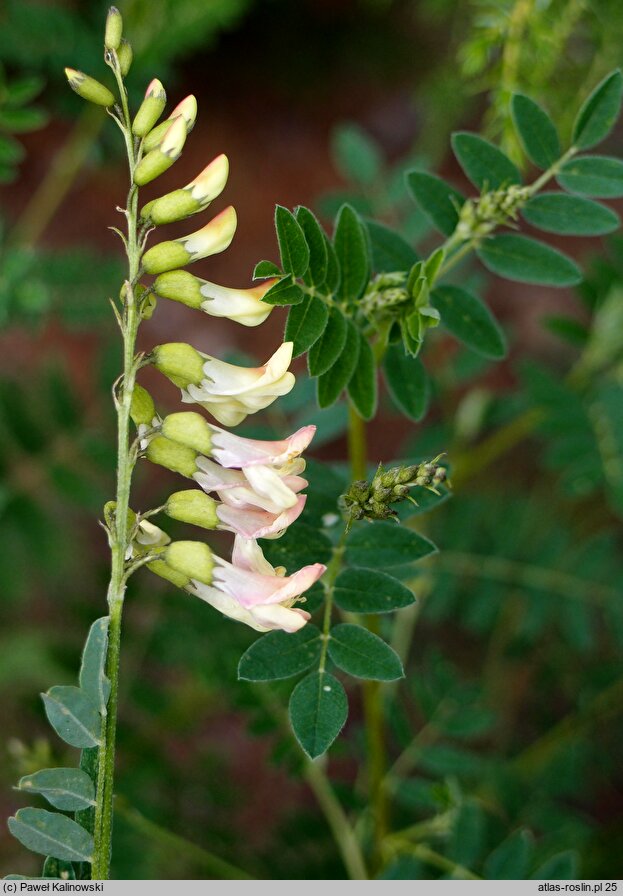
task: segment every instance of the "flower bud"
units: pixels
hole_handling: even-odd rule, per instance
[[[161,430],[163,435],[170,440],[186,446],[203,455],[210,455],[212,446],[211,429],[204,417],[195,412],[177,412],[169,415],[163,420]]]
[[[221,193],[226,184],[229,170],[229,162],[225,155],[221,154],[208,165],[195,179],[185,186],[147,204],[141,211],[141,217],[145,220],[149,218],[153,224],[160,225],[174,222],[190,216],[207,208],[211,201]]]
[[[181,154],[187,135],[184,119],[179,118],[168,128],[165,138],[159,148],[153,150],[143,157],[134,171],[134,180],[137,185],[142,186],[153,180],[171,167]]]
[[[106,50],[118,50],[121,42],[122,36],[123,23],[120,11],[116,7],[111,6],[108,12],[106,22],[104,43]]]
[[[132,132],[139,137],[145,137],[157,122],[165,108],[166,102],[166,93],[162,84],[158,79],[153,79],[148,86],[144,99],[136,114],[132,124]]]
[[[177,492],[171,495],[165,504],[165,513],[173,519],[199,526],[206,529],[216,529],[219,522],[216,512],[216,501],[199,489],[191,489]]]
[[[191,479],[197,470],[196,460],[197,453],[188,447],[172,441],[161,436],[157,436],[150,441],[146,449],[145,456],[152,462]]]
[[[71,88],[80,96],[86,100],[98,105],[109,107],[115,104],[115,100],[114,96],[110,90],[98,81],[87,75],[79,71],[69,68],[65,68],[65,73]]]
[[[197,231],[185,237],[160,243],[148,250],[142,260],[144,270],[149,274],[156,275],[179,268],[205,257],[220,253],[230,245],[236,229],[237,219],[235,209],[230,206]]]
[[[131,418],[136,426],[143,425],[151,426],[153,420],[156,415],[155,404],[149,392],[140,385],[135,383],[132,398],[130,412]]]
[[[160,577],[165,579],[180,588],[184,588],[190,584],[190,578],[186,575],[175,570],[166,563],[165,560],[159,559],[147,564],[148,569]]]
[[[149,152],[158,147],[163,139],[168,129],[174,120],[179,117],[183,118],[186,124],[187,133],[190,133],[195,123],[197,112],[197,104],[196,99],[193,95],[189,95],[176,106],[167,119],[151,130],[144,140],[143,146],[145,152]]]
[[[177,541],[169,545],[163,553],[164,560],[175,571],[207,585],[211,584],[213,566],[212,553],[208,545],[202,542],[190,541]]]
[[[180,302],[194,309],[199,309],[205,300],[201,292],[201,285],[203,281],[186,270],[172,270],[159,275],[153,285],[155,293],[162,298]]]
[[[199,384],[203,378],[203,366],[205,362],[203,356],[191,346],[185,343],[167,343],[155,347],[152,353],[154,366],[176,385],[182,388],[186,388],[191,384]]]
[[[124,78],[128,74],[133,60],[133,52],[130,44],[127,40],[122,39],[117,50],[117,56],[121,74]]]

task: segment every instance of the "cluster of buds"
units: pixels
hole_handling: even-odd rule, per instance
[[[224,529],[236,535],[231,562],[216,555],[204,541],[174,541],[145,517],[129,513],[127,566],[145,565],[160,576],[204,600],[224,614],[262,631],[277,629],[294,632],[306,623],[310,615],[293,604],[304,602],[304,594],[325,571],[323,564],[313,564],[286,576],[286,570],[270,566],[256,539],[277,537],[301,515],[306,499],[305,463],[301,456],[314,435],[315,426],[304,427],[283,441],[262,441],[240,438],[191,410],[160,416],[148,391],[136,384],[130,414],[137,428],[136,453],[191,480],[193,487],[174,492],[157,512],[204,530]],[[139,277],[154,277],[152,284],[127,283],[120,297],[124,304],[132,294],[142,309],[153,310],[154,297],[171,300],[216,317],[226,317],[247,327],[262,324],[273,308],[261,300],[276,280],[268,279],[259,286],[238,289],[203,280],[184,269],[192,263],[224,251],[232,242],[237,224],[236,211],[230,206],[191,234],[157,243],[142,254]],[[282,344],[262,367],[248,368],[226,363],[182,342],[158,345],[144,359],[181,389],[181,401],[201,406],[220,424],[231,428],[293,389],[294,375],[289,371],[293,346],[290,342]],[[194,96],[185,97],[163,121],[167,92],[158,78],[151,81],[134,119],[129,120],[123,96],[120,108],[108,88],[86,75],[67,69],[70,85],[82,97],[110,109],[132,142],[136,159],[131,171],[135,191],[156,179],[175,163],[196,120],[197,104]],[[181,221],[205,210],[226,186],[229,170],[228,158],[220,153],[188,184],[141,205],[139,225],[142,240],[158,226]],[[106,60],[120,82],[131,64],[131,47],[123,41],[121,14],[113,6],[108,15],[105,39]],[[110,534],[115,530],[115,507],[105,508],[105,524]]]
[[[489,234],[498,227],[515,220],[521,207],[530,196],[530,188],[512,184],[508,187],[484,193],[477,200],[468,199],[461,208],[459,214],[459,221],[455,230],[456,236],[462,240],[481,239]]]
[[[411,295],[407,287],[408,277],[408,272],[390,272],[377,275],[371,279],[361,301],[361,308],[368,317],[396,309],[410,302]]]
[[[440,456],[431,461],[407,466],[395,467],[385,470],[380,466],[371,481],[358,480],[353,482],[347,493],[341,497],[341,503],[349,518],[349,524],[355,521],[365,519],[369,521],[377,520],[396,519],[398,515],[392,506],[407,500],[417,504],[417,500],[410,494],[411,488],[422,487],[439,495],[437,487],[447,480],[446,468],[438,464]]]

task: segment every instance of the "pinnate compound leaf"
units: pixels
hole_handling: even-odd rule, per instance
[[[329,673],[317,671],[310,674],[297,685],[291,695],[289,706],[289,716],[292,729],[302,749],[312,759],[326,752],[340,732],[346,721],[348,713],[348,703],[346,694],[340,682]]]
[[[85,772],[77,768],[52,768],[39,771],[21,778],[18,784],[19,789],[41,794],[56,808],[65,811],[79,811],[95,805],[95,788],[92,780]]]
[[[620,224],[618,216],[612,209],[586,198],[559,193],[542,193],[529,200],[522,210],[522,215],[528,223],[545,231],[559,234],[583,236],[593,236],[605,234],[617,229]]]
[[[303,277],[307,270],[310,258],[310,252],[302,228],[292,213],[284,207],[277,205],[275,213],[275,223],[281,260],[284,272],[292,274],[296,278]]]
[[[384,370],[386,382],[391,396],[397,406],[412,420],[419,421],[425,416],[428,406],[430,394],[429,380],[425,368],[419,359],[406,354],[401,344],[395,344],[389,346],[384,359]]]
[[[79,688],[72,686],[55,686],[42,696],[48,720],[60,738],[72,746],[82,748],[98,746],[100,742],[102,720],[96,705],[90,697]]]
[[[400,659],[393,649],[379,637],[361,626],[342,622],[331,629],[328,645],[328,652],[331,659],[339,668],[353,676],[370,680],[391,681],[404,677],[404,671]]]
[[[251,681],[268,681],[288,678],[305,671],[318,662],[321,649],[321,633],[317,627],[309,623],[297,632],[291,634],[281,631],[270,632],[257,639],[245,652],[241,657],[238,668],[238,678]]]
[[[421,171],[413,170],[406,173],[406,180],[408,188],[413,197],[431,223],[445,236],[451,235],[458,223],[459,217],[459,210],[466,200],[461,193],[437,176]]]
[[[329,310],[327,322],[324,331],[311,348],[308,355],[308,367],[310,375],[319,376],[330,369],[344,349],[347,336],[347,324],[346,319],[338,308],[334,306]]]
[[[371,524],[360,525],[352,530],[346,542],[346,559],[349,565],[359,567],[389,568],[411,564],[424,557],[436,552],[436,546],[426,538],[410,529],[390,521],[379,521]]]
[[[304,206],[299,206],[296,210],[296,219],[302,230],[309,249],[309,264],[304,279],[307,284],[319,288],[325,283],[327,274],[328,256],[327,243],[324,232],[314,214]]]
[[[93,851],[93,838],[86,830],[67,816],[45,810],[28,807],[20,810],[8,820],[9,829],[15,838],[31,851],[66,861],[74,861],[91,862]]]
[[[365,420],[371,420],[375,415],[377,404],[377,378],[376,365],[372,348],[363,334],[359,333],[359,350],[357,364],[348,385],[348,394],[359,415]]]
[[[416,252],[402,236],[385,225],[373,220],[366,220],[365,224],[368,232],[372,253],[372,267],[375,273],[396,272],[402,271],[408,272],[419,259]]]
[[[341,275],[337,295],[343,301],[354,302],[362,295],[368,282],[369,266],[367,238],[364,226],[356,211],[346,203],[340,209],[336,220],[334,237],[333,241]]]
[[[503,152],[487,140],[475,134],[467,132],[458,132],[453,134],[451,140],[454,153],[468,179],[480,190],[495,190],[511,184],[521,184],[521,176],[518,168]]]
[[[534,850],[534,844],[533,837],[527,829],[521,829],[514,832],[501,843],[487,858],[484,864],[484,878],[492,880],[522,880],[526,878]]]
[[[341,393],[348,385],[354,372],[358,362],[360,347],[360,339],[359,332],[351,321],[346,320],[346,337],[343,350],[330,368],[317,379],[317,397],[318,403],[321,408],[329,407],[338,399]]]
[[[322,335],[328,320],[328,309],[326,304],[316,296],[307,295],[300,304],[292,306],[289,312],[285,330],[285,341],[293,341],[293,356],[297,357],[307,351]]]
[[[561,154],[560,142],[555,125],[545,111],[532,99],[522,94],[513,94],[511,108],[512,117],[522,145],[527,157],[538,167],[544,170],[552,166],[559,158]]]
[[[301,288],[293,281],[291,275],[287,275],[271,286],[261,300],[270,305],[295,305],[303,301],[305,295]]]
[[[85,644],[79,676],[80,687],[94,702],[102,714],[105,710],[110,692],[110,682],[105,672],[108,642],[109,617],[102,617],[94,622],[91,627]]]
[[[584,156],[572,159],[564,164],[555,178],[561,187],[569,191],[599,198],[617,198],[623,196],[623,161],[614,157],[596,156]]]
[[[494,359],[500,359],[506,356],[506,342],[503,332],[487,307],[479,298],[457,286],[445,285],[437,288],[432,294],[432,304],[440,313],[443,326],[464,344],[483,356]]]
[[[545,244],[521,235],[503,233],[487,239],[478,250],[478,255],[485,267],[493,273],[514,281],[561,287],[574,285],[582,279],[581,273],[574,261],[562,253]]]
[[[411,590],[391,576],[380,571],[364,568],[350,568],[342,571],[337,578],[334,588],[334,596],[335,602],[343,611],[358,613],[384,613],[412,605],[415,601],[415,597]]]
[[[619,70],[615,70],[607,76],[593,91],[582,106],[574,123],[572,138],[573,145],[579,149],[587,149],[601,142],[609,134],[619,115],[623,93],[623,78]]]

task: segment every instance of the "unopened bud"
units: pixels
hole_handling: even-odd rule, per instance
[[[166,562],[171,568],[185,576],[208,585],[212,583],[212,574],[213,566],[212,553],[208,545],[202,542],[190,541],[177,541],[169,545],[165,550],[163,556]]]
[[[144,140],[143,146],[145,152],[149,152],[158,147],[162,141],[168,129],[176,118],[182,117],[186,125],[186,130],[189,134],[195,123],[197,112],[197,104],[196,99],[193,95],[189,95],[176,106],[167,119],[151,130]]]
[[[152,286],[159,297],[180,302],[192,308],[199,309],[205,299],[201,292],[201,280],[185,270],[172,270],[159,275]]]
[[[118,50],[121,42],[122,37],[123,23],[121,14],[116,7],[112,6],[109,9],[106,21],[105,32],[104,45],[107,50]]]
[[[227,157],[221,154],[208,165],[195,179],[185,186],[147,204],[141,211],[141,216],[144,220],[149,219],[153,224],[160,225],[178,221],[204,210],[223,190],[227,181],[229,166]]]
[[[153,127],[161,116],[166,104],[166,93],[162,84],[158,79],[153,79],[148,86],[144,99],[136,114],[132,124],[132,132],[139,137],[145,137]]]
[[[190,582],[190,578],[182,573],[175,570],[164,561],[166,560],[158,559],[146,565],[148,569],[160,577],[170,582],[180,588],[185,588]]]
[[[192,384],[199,385],[204,377],[203,367],[205,360],[200,353],[187,343],[166,343],[156,347],[152,352],[154,366],[177,386],[185,388]]]
[[[115,98],[111,91],[98,81],[87,75],[79,71],[69,68],[65,68],[65,73],[71,88],[80,96],[86,100],[100,106],[109,107],[115,104]]]
[[[211,530],[217,528],[218,520],[216,513],[216,501],[200,489],[191,489],[177,492],[171,495],[165,504],[165,513],[172,518],[187,523]]]
[[[153,420],[156,415],[155,404],[149,392],[140,385],[135,383],[132,398],[130,412],[131,419],[137,427],[141,424],[151,426]]]
[[[165,417],[162,424],[162,434],[171,440],[187,446],[202,455],[210,455],[212,446],[211,431],[209,425],[203,416],[195,412],[190,411],[186,412],[176,412]]]
[[[145,453],[147,458],[152,462],[188,478],[192,478],[197,469],[196,461],[197,453],[188,447],[169,440],[161,436],[157,436],[149,442]]]
[[[129,73],[133,59],[133,52],[130,44],[127,40],[122,39],[117,50],[117,56],[121,74],[124,78]]]
[[[160,243],[148,250],[142,260],[144,270],[149,274],[156,275],[182,267],[191,262],[222,252],[230,245],[236,229],[237,219],[235,210],[231,205],[214,218],[201,229],[185,237]]]
[[[183,120],[179,117],[168,129],[164,139],[159,148],[153,150],[141,159],[134,172],[134,180],[137,185],[142,186],[153,180],[169,169],[179,157],[183,148],[187,134]]]

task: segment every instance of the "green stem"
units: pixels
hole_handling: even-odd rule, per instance
[[[423,844],[413,844],[408,841],[397,838],[393,838],[390,845],[394,853],[407,853],[412,855],[423,862],[453,875],[452,876],[460,879],[475,880],[481,880],[481,878],[470,870],[435,851]]]

